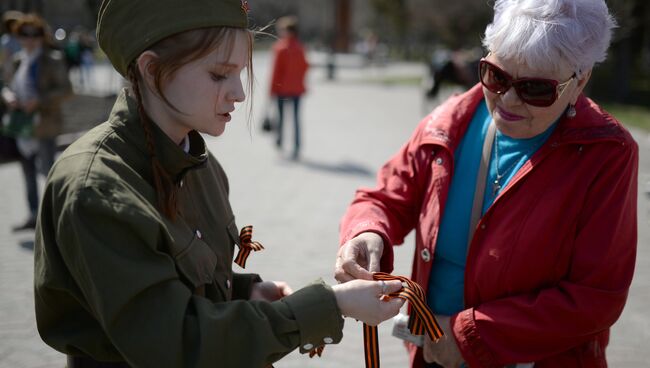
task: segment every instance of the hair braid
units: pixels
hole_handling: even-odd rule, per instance
[[[138,112],[144,132],[147,150],[151,158],[153,182],[156,192],[158,206],[161,212],[167,217],[174,221],[176,215],[177,205],[176,201],[178,189],[168,172],[164,169],[156,154],[155,145],[152,130],[152,126],[153,122],[149,119],[144,109],[139,83],[138,72],[134,63],[127,69],[127,76],[131,84],[137,103]]]

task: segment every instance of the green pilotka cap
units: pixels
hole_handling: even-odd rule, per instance
[[[115,68],[122,76],[126,76],[128,65],[143,52],[159,41],[169,36],[193,29],[219,26],[239,28],[248,28],[248,2],[243,0],[103,0],[99,12],[97,27],[97,38],[99,45],[108,57]]]

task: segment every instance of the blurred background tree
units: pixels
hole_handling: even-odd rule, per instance
[[[370,29],[377,30],[384,30],[381,35],[385,42],[395,45],[394,49],[401,53],[406,57],[409,55],[407,46],[409,43],[407,38],[409,31],[409,23],[411,19],[411,13],[409,10],[407,0],[371,0],[370,2],[374,15],[371,19],[371,23],[368,25]]]
[[[487,24],[492,20],[492,10],[491,1],[479,0],[410,0],[411,31],[420,42],[433,43],[452,49],[471,48],[481,46],[481,36]]]
[[[608,59],[603,65],[594,70],[597,78],[593,78],[591,89],[593,95],[601,98],[618,102],[633,103],[650,106],[650,3],[646,0],[607,0],[608,6],[618,22],[619,26],[615,33]]]
[[[387,51],[388,59],[406,59],[430,62],[434,51],[470,49],[481,47],[481,34],[491,19],[494,0],[312,0],[255,0],[249,2],[252,9],[250,15],[253,27],[261,27],[284,15],[297,15],[301,21],[301,36],[312,50],[334,50],[338,52],[350,52],[371,33]],[[646,0],[605,0],[620,25],[616,32],[607,62],[595,69],[595,77],[591,86],[590,94],[598,98],[616,101],[650,105],[650,2]],[[93,30],[101,0],[0,0],[0,11],[11,9],[40,12],[54,28],[72,29],[78,25]],[[273,40],[262,38],[259,47],[265,47]]]

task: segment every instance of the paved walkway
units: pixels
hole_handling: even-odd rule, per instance
[[[232,205],[240,225],[255,224],[256,238],[264,242],[266,251],[251,256],[246,269],[260,273],[267,279],[287,280],[296,289],[319,277],[333,284],[332,270],[338,242],[338,222],[357,187],[373,185],[375,172],[405,141],[423,115],[423,102],[417,86],[392,86],[361,82],[391,73],[407,76],[415,75],[425,69],[406,65],[397,65],[385,70],[369,68],[339,70],[337,82],[327,82],[323,69],[314,69],[310,75],[310,93],[304,100],[302,113],[304,135],[302,160],[296,162],[288,159],[288,153],[277,153],[271,139],[256,128],[265,105],[264,95],[268,73],[264,57],[256,58],[257,87],[253,108],[257,115],[246,124],[245,106],[239,109],[223,137],[207,139],[209,146],[229,174]],[[18,164],[0,165],[0,180],[3,189],[0,193],[0,368],[64,367],[64,358],[41,342],[35,329],[32,295],[32,233],[11,234],[10,225],[23,219],[26,215]],[[614,329],[609,354],[611,368],[634,368],[645,366],[650,359],[647,344],[650,339],[650,317],[646,316],[650,305],[650,197],[643,192],[650,186],[650,136],[646,133],[634,132],[642,148],[639,205],[639,254],[635,279],[626,310]],[[294,352],[275,365],[279,368],[300,367],[363,367],[361,323],[347,319],[342,344],[327,347],[321,359],[310,359]],[[390,324],[380,326],[381,361],[384,367],[407,367],[407,358],[400,342],[389,335]],[[396,274],[409,275],[414,239],[410,236],[403,247],[396,249]]]

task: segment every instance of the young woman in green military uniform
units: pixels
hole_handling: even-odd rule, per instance
[[[325,344],[337,343],[342,339],[343,314],[374,325],[398,313],[402,300],[379,301],[380,295],[401,289],[400,282],[360,281],[330,287],[319,281],[292,294],[286,283],[264,282],[257,275],[232,273],[235,245],[243,247],[228,200],[228,178],[214,156],[209,153],[200,133],[221,136],[235,106],[246,98],[239,75],[246,68],[251,78],[252,33],[247,30],[247,4],[238,0],[105,0],[101,5],[97,30],[98,42],[117,70],[133,84],[119,95],[108,121],[92,130],[64,151],[50,173],[37,225],[35,256],[35,302],[39,334],[48,345],[68,355],[68,367],[265,367],[298,347],[305,353]]]

